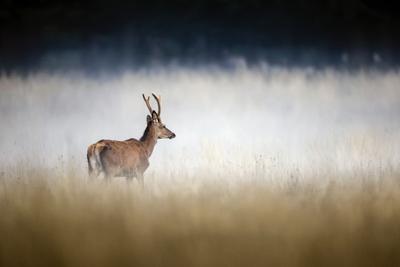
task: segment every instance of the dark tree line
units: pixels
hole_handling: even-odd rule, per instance
[[[123,1],[119,0],[107,1],[103,0],[79,1],[44,0],[38,1],[7,0],[0,3],[0,63],[2,68],[11,68],[21,66],[36,66],[47,52],[64,51],[74,51],[79,54],[79,63],[92,62],[100,53],[104,55],[105,65],[112,61],[129,64],[133,62],[141,64],[147,62],[149,58],[163,60],[178,59],[204,60],[213,59],[231,55],[242,55],[249,58],[268,57],[273,61],[286,61],[285,56],[294,61],[323,56],[339,58],[343,52],[355,53],[360,57],[377,51],[393,62],[397,60],[400,41],[398,11],[394,6],[376,1],[348,0],[275,0],[271,1],[251,0],[244,1],[236,0],[171,0]]]

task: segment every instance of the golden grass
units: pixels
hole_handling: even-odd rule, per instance
[[[265,181],[238,182],[236,187],[224,187],[223,183],[216,184],[204,183],[196,190],[191,190],[179,184],[167,186],[162,190],[154,191],[151,182],[143,192],[135,182],[131,184],[116,180],[108,184],[101,181],[88,182],[85,177],[72,174],[67,178],[50,172],[32,170],[30,176],[14,177],[3,174],[0,186],[0,266],[400,266],[400,176],[394,171],[388,171],[377,179],[366,178],[353,183],[331,181],[327,186],[297,182],[289,182],[282,186],[272,186]],[[340,177],[340,181],[351,180],[353,177]]]

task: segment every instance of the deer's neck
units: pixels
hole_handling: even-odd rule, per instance
[[[158,137],[157,136],[153,127],[147,126],[144,132],[142,138],[141,136],[140,140],[144,145],[146,149],[148,157],[150,157],[152,153],[157,142]]]

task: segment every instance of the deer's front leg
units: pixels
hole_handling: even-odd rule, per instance
[[[140,183],[141,188],[144,189],[144,178],[143,173],[137,173],[137,177],[136,175],[139,185]]]
[[[134,175],[130,175],[126,176],[126,178],[127,182],[131,183],[134,177]]]

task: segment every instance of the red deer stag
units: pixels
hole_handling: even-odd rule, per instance
[[[173,139],[176,135],[163,124],[160,117],[161,109],[160,97],[152,94],[156,101],[158,108],[158,113],[151,108],[150,101],[150,97],[146,97],[143,93],[143,98],[150,113],[147,117],[147,126],[140,140],[132,138],[124,141],[106,140],[101,140],[96,143],[89,146],[87,151],[87,155],[89,174],[91,177],[100,175],[103,172],[107,181],[110,177],[123,176],[129,181],[136,177],[142,186],[144,185],[143,174],[149,165],[149,158],[151,155],[158,139],[165,138]]]

